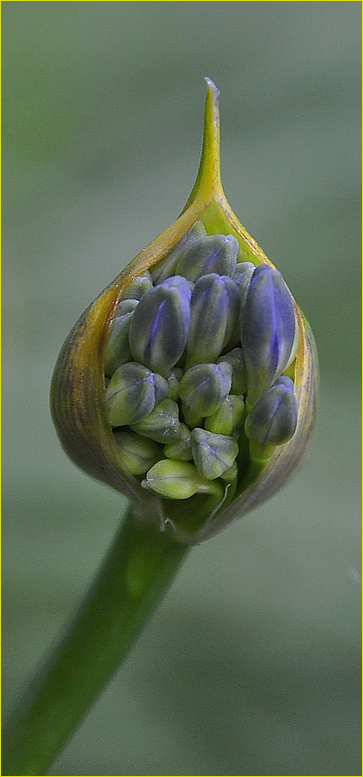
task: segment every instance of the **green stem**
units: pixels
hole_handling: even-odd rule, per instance
[[[87,711],[115,672],[165,592],[188,550],[188,546],[176,543],[163,532],[137,522],[130,508],[84,603],[49,663],[41,672],[9,725],[3,739],[2,775],[40,775],[46,772]]]

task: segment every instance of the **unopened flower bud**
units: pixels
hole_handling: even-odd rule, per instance
[[[230,435],[241,425],[244,413],[244,406],[245,408],[243,397],[229,394],[214,414],[206,418],[204,425],[205,429],[215,434]]]
[[[237,285],[229,276],[212,273],[203,276],[196,282],[191,299],[191,314],[190,327],[187,344],[187,359],[186,364],[187,368],[202,363],[213,362],[221,353],[223,349],[228,342],[235,327],[238,322],[239,310],[239,295]]]
[[[170,252],[167,256],[151,268],[151,275],[155,284],[159,284],[168,277],[175,275],[175,268],[179,260],[191,246],[202,238],[206,236],[206,229],[201,221],[197,221],[192,227],[181,239],[177,244]]]
[[[138,304],[138,299],[128,299],[121,303],[116,312],[116,316],[113,320],[110,328],[103,353],[105,374],[109,376],[113,375],[117,368],[131,359],[131,352],[129,346],[129,331],[133,313]]]
[[[193,456],[194,461],[199,474],[209,480],[217,479],[224,472],[231,467],[238,454],[238,444],[232,437],[218,434],[214,434],[200,428],[194,428],[191,433],[191,440]]]
[[[234,482],[236,479],[238,475],[238,468],[237,463],[238,462],[234,461],[231,467],[225,470],[220,476],[223,481],[230,484]]]
[[[137,423],[131,425],[133,430],[139,434],[148,437],[157,442],[164,443],[169,443],[179,439],[180,432],[179,409],[177,403],[169,399],[165,399],[156,405],[152,412]]]
[[[247,401],[247,407],[250,409],[258,398],[282,373],[291,361],[296,344],[296,334],[297,324],[292,297],[280,273],[267,265],[262,264],[257,267],[252,276],[241,314],[241,343],[248,376]]]
[[[188,499],[196,493],[214,494],[218,497],[222,498],[223,494],[222,488],[219,484],[211,482],[201,476],[193,465],[188,462],[180,461],[170,459],[166,459],[154,465],[147,473],[146,479],[142,481],[141,485],[145,488],[154,492],[167,499],[180,500]]]
[[[241,347],[236,347],[226,354],[216,360],[217,364],[224,362],[230,364],[232,368],[232,376],[231,393],[237,395],[241,395],[245,393],[247,389],[247,374]]]
[[[174,442],[165,445],[163,450],[165,457],[184,461],[188,461],[192,459],[191,438],[191,434],[187,425],[181,422],[180,427],[180,434],[178,439]]]
[[[251,276],[255,269],[255,265],[251,262],[240,262],[236,264],[236,268],[233,275],[233,279],[238,283],[242,282],[242,278],[247,271]]]
[[[294,383],[288,376],[282,376],[268,389],[260,396],[247,417],[245,424],[245,432],[251,443],[250,448],[252,459],[267,460],[273,451],[275,446],[282,445],[292,438],[297,424],[297,402],[294,393]]]
[[[170,372],[167,378],[168,385],[169,387],[169,391],[168,398],[177,401],[179,398],[179,384],[181,379],[183,375],[183,369],[175,367]]]
[[[192,410],[197,416],[204,417],[211,415],[217,410],[228,394],[231,386],[232,370],[231,366],[226,363],[222,362],[219,364],[203,364],[197,365],[189,369],[184,375],[180,383],[179,390],[180,396],[186,406]]]
[[[233,277],[236,284],[239,290],[241,311],[243,308],[251,280],[256,268],[255,265],[249,262],[238,264],[235,272]]]
[[[143,295],[153,287],[153,283],[151,275],[148,270],[141,275],[133,279],[126,290],[124,291],[122,299],[125,300],[131,299],[131,298],[139,300],[141,299]]]
[[[165,280],[159,285],[145,293],[134,312],[130,327],[129,340],[131,353],[134,359],[147,366],[154,371],[166,376],[182,355],[185,347],[189,330],[190,318],[190,304],[191,292],[186,279],[178,275]]]
[[[105,395],[105,404],[109,423],[114,427],[133,424],[150,414],[154,407],[168,395],[168,385],[166,380],[158,374],[152,372],[144,366],[135,362],[130,362],[119,367],[113,375],[107,387]]]
[[[211,273],[217,273],[221,275],[232,275],[236,267],[239,247],[237,239],[232,235],[221,235],[217,234],[202,239],[192,245],[181,258],[177,263],[175,273],[185,277],[189,280],[195,282],[202,276]]]
[[[166,532],[178,542],[197,544],[273,496],[300,467],[313,431],[317,404],[318,367],[314,339],[308,324],[281,277],[262,250],[238,220],[225,197],[220,177],[218,89],[208,78],[202,157],[195,184],[181,216],[132,260],[86,309],[70,332],[59,355],[52,382],[51,402],[53,419],[63,447],[75,463],[91,475],[129,497],[140,520]],[[238,289],[240,316],[235,316],[235,292],[230,289]],[[213,283],[204,276],[219,276]],[[137,213],[133,222],[137,231]]]
[[[118,448],[122,456],[123,461],[133,475],[140,475],[146,473],[158,460],[162,458],[162,450],[158,444],[152,440],[141,436],[131,431],[120,431],[118,430],[114,432],[114,437]]]

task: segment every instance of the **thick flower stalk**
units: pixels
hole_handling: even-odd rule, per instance
[[[282,486],[301,464],[314,425],[317,390],[317,365],[312,332],[281,275],[237,219],[226,200],[220,180],[218,90],[208,78],[203,154],[196,183],[182,215],[127,266],[87,309],[69,335],[58,360],[52,386],[52,413],[60,439],[70,457],[87,472],[128,496],[140,520],[170,534],[178,542],[193,544],[201,542],[268,498]]]
[[[317,397],[317,360],[311,330],[281,275],[237,219],[225,197],[220,179],[218,90],[208,78],[203,149],[199,171],[192,193],[180,217],[145,249],[94,300],[73,327],[59,355],[52,382],[51,410],[59,438],[70,458],[87,473],[127,496],[132,506],[84,604],[46,670],[42,671],[26,702],[16,714],[5,739],[3,774],[43,774],[95,698],[112,676],[171,581],[188,548],[212,536],[274,494],[301,465],[314,427]]]

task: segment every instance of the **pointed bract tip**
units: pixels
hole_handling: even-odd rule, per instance
[[[208,77],[203,78],[207,84],[207,85],[212,91],[216,100],[217,102],[220,94],[220,90],[217,87],[213,81],[213,80]]]

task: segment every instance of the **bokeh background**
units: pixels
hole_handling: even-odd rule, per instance
[[[223,182],[232,207],[284,276],[314,329],[321,361],[321,398],[318,424],[308,463],[294,481],[270,502],[191,553],[169,593],[130,656],[53,767],[52,775],[360,775],[359,507],[360,349],[360,2],[3,2],[3,675],[4,717],[78,602],[115,533],[125,503],[119,496],[87,478],[68,461],[57,440],[48,411],[49,381],[60,346],[79,313],[139,250],[177,218],[192,188],[199,159],[205,94],[204,75],[212,77],[221,90]]]

